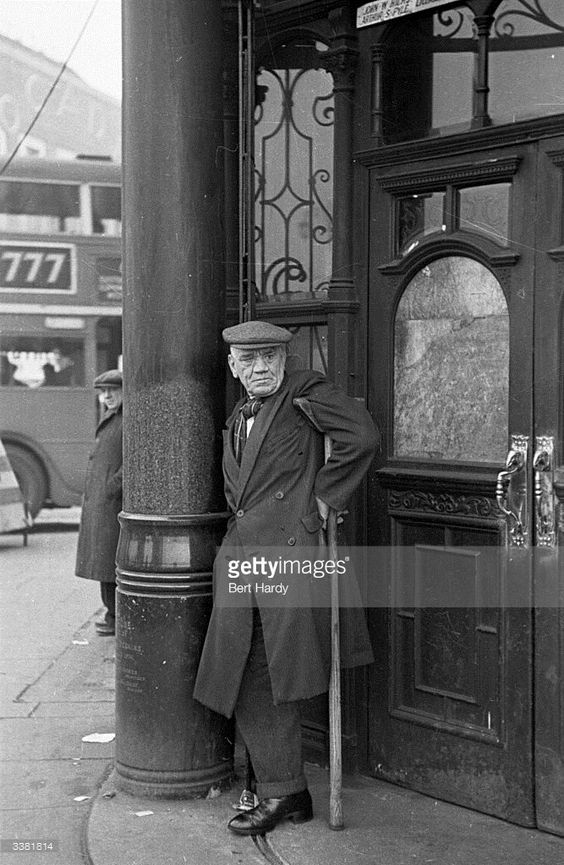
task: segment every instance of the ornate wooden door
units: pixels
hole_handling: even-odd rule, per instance
[[[390,568],[369,576],[388,585],[387,607],[369,610],[377,661],[370,678],[368,752],[374,775],[522,824],[562,831],[564,699],[562,693],[562,562],[558,565],[557,499],[553,487],[562,463],[563,395],[563,239],[562,203],[563,141],[554,137],[531,143],[518,142],[458,155],[452,150],[433,161],[369,165],[369,296],[368,359],[370,408],[385,430],[384,453],[371,478],[369,501],[369,543],[390,547]],[[535,698],[543,707],[535,714]]]

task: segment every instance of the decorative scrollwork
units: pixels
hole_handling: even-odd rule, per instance
[[[408,490],[410,491],[390,491],[388,500],[389,510],[407,510],[480,517],[495,517],[500,515],[494,502],[485,496],[469,495],[461,495],[457,496],[446,493],[432,493],[424,491]]]
[[[514,37],[516,27],[515,23],[509,20],[510,16],[515,16],[525,18],[559,32],[564,32],[564,24],[560,24],[550,18],[542,6],[542,0],[514,0],[519,3],[521,8],[505,9],[496,17],[495,26],[495,32],[496,36]]]
[[[287,284],[290,281],[306,282],[307,278],[307,274],[301,262],[295,258],[287,258],[283,257],[274,260],[266,270],[264,276],[265,284],[271,285],[272,292],[275,296],[288,291]],[[282,279],[284,280],[284,289],[280,290],[279,284]]]
[[[329,280],[323,280],[316,285],[314,289],[314,294],[318,297],[326,297],[329,289],[330,284]]]
[[[261,229],[254,234],[256,271],[262,298],[289,296],[299,288],[294,283],[301,283],[299,293],[317,297],[317,284],[330,270],[330,245],[333,237],[331,208],[332,188],[333,89],[331,79],[324,68],[287,68],[282,63],[280,68],[264,69],[261,81],[268,87],[263,114],[256,117],[255,154],[255,204],[256,224]]]
[[[329,183],[331,180],[331,174],[325,169],[319,169],[313,174],[311,187],[314,200],[316,201],[327,220],[328,225],[320,223],[312,227],[312,237],[314,241],[320,244],[324,244],[331,243],[333,235],[332,232],[332,217],[329,210],[321,199],[318,189],[318,181],[322,183]]]
[[[333,93],[322,96],[318,96],[314,99],[312,111],[313,117],[320,126],[334,126],[334,106]]]
[[[440,35],[453,38],[462,30],[465,19],[464,10],[443,10],[437,13],[437,20],[440,25],[446,29]]]

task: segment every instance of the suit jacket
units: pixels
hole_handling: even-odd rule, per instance
[[[372,419],[364,407],[318,373],[300,370],[285,377],[279,391],[264,402],[250,433],[239,468],[234,454],[233,433],[240,402],[226,423],[223,465],[226,499],[233,513],[213,571],[215,580],[226,573],[219,567],[227,555],[238,549],[242,558],[256,554],[266,547],[283,548],[294,554],[301,547],[317,547],[320,524],[316,501],[316,495],[337,510],[343,510],[368,469],[379,440]],[[249,595],[247,607],[214,604],[197,674],[194,695],[200,702],[229,717],[235,705],[251,641],[253,601],[261,607],[261,617],[275,703],[304,699],[327,691],[330,671],[330,612],[328,608],[264,606],[258,594],[255,601]],[[373,660],[365,626],[356,631],[347,665],[365,664]],[[308,399],[317,426],[332,438],[332,456],[325,465],[323,436],[293,404],[297,397]]]

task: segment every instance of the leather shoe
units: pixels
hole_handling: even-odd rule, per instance
[[[111,636],[115,635],[115,622],[110,622],[103,620],[95,623],[95,628],[98,635],[103,636]]]
[[[256,807],[251,810],[236,816],[229,821],[228,828],[235,834],[248,836],[261,835],[274,829],[276,825],[284,819],[289,819],[296,823],[304,823],[313,819],[312,799],[307,789],[297,793],[278,798],[266,798],[260,801]]]

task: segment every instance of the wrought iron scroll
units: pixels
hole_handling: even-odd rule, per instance
[[[495,35],[501,37],[514,37],[516,28],[515,21],[511,21],[511,17],[517,18],[522,17],[530,20],[537,24],[545,26],[549,29],[564,33],[564,23],[559,23],[551,18],[543,7],[544,0],[511,0],[518,5],[513,8],[506,8],[497,14],[495,24]]]
[[[330,272],[332,233],[332,171],[332,135],[328,134],[333,125],[333,102],[331,82],[327,76],[327,92],[321,92],[323,70],[278,68],[265,70],[259,79],[260,83],[268,86],[267,99],[255,115],[255,216],[256,279],[260,298],[264,300],[292,300],[298,293],[313,298],[324,297]],[[315,147],[320,142],[331,142],[331,147]],[[324,162],[317,165],[316,157],[320,151]],[[327,254],[322,253],[322,247],[327,247]]]

